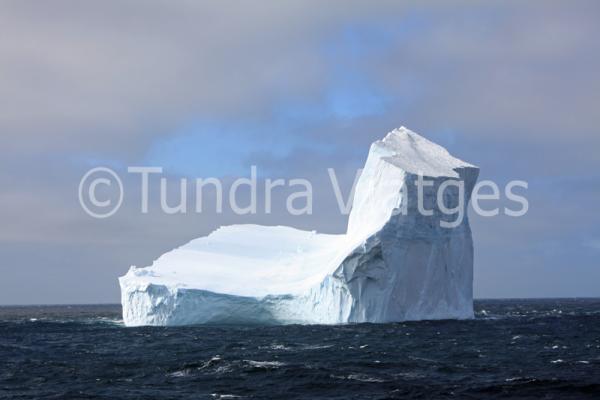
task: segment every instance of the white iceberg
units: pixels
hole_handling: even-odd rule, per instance
[[[334,235],[305,231],[283,226],[235,225],[220,228],[208,236],[196,239],[159,257],[151,266],[143,268],[131,267],[125,276],[120,277],[124,323],[128,326],[151,325],[176,325],[230,322],[287,323],[310,323],[329,324],[355,322],[382,322],[429,319],[472,319],[473,245],[467,212],[456,227],[443,227],[441,221],[454,221],[456,217],[442,212],[435,207],[437,187],[448,179],[464,184],[465,208],[478,175],[479,168],[451,156],[444,148],[403,127],[390,132],[383,140],[372,143],[365,167],[357,183],[346,234]],[[430,216],[418,212],[416,181],[420,175],[434,183],[423,191],[424,206],[434,213]],[[445,200],[457,205],[458,191],[446,190]]]

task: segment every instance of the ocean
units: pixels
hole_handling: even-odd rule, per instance
[[[428,321],[382,324],[352,324],[332,326],[304,326],[212,325],[181,327],[151,327],[127,328],[122,325],[120,305],[26,306],[0,307],[0,399],[364,399],[463,398],[600,399],[600,299],[545,299],[541,300],[480,300],[475,302],[476,319],[464,321]]]

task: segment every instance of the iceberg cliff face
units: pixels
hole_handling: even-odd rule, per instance
[[[479,172],[478,168],[453,157],[443,148],[404,128],[391,131],[384,139],[372,144],[365,167],[357,183],[346,235],[329,235],[278,226],[238,225],[220,228],[209,236],[197,239],[160,257],[149,267],[131,269],[120,279],[124,321],[126,325],[176,325],[215,322],[339,323],[352,322],[383,322],[427,319],[472,318],[473,247],[466,206]],[[449,180],[455,182],[443,191],[443,203],[449,209],[459,206],[462,218],[443,212],[436,205],[439,188]],[[431,182],[420,191],[416,183],[419,178]],[[424,209],[432,211],[426,214],[419,211],[419,193]]]

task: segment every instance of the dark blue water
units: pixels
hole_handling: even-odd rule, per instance
[[[277,398],[282,399],[493,398],[583,398],[600,399],[600,300],[578,299],[574,300],[509,300],[476,302],[477,318],[471,321],[433,321],[387,324],[366,324],[330,326],[218,326],[124,328],[120,322],[120,306],[0,307],[0,398],[39,399],[155,399]]]

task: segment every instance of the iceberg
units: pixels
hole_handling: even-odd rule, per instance
[[[480,169],[450,155],[446,149],[401,126],[371,145],[365,166],[356,185],[346,233],[334,235],[300,230],[283,226],[237,225],[222,227],[207,236],[196,239],[159,257],[151,266],[140,268],[133,267],[119,279],[124,323],[128,326],[155,325],[180,325],[210,323],[282,323],[327,324],[370,322],[374,323],[430,319],[465,319],[473,317],[473,244],[466,208]],[[443,190],[444,209],[439,208],[439,189],[449,180],[457,184]],[[445,211],[458,205],[461,212],[461,220]],[[428,186],[417,184],[420,179],[430,181]]]

